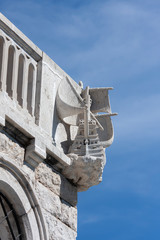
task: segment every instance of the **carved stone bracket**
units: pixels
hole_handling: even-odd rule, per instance
[[[65,167],[62,173],[69,179],[78,187],[78,191],[85,191],[91,186],[99,184],[102,180],[102,176],[103,170],[106,162],[105,151],[104,154],[102,157],[89,156],[78,156],[75,154],[71,154],[67,155],[70,157],[72,163],[71,164],[69,167]]]
[[[37,141],[35,140],[37,139],[33,139],[31,142],[31,143],[28,147],[27,145],[25,157],[25,162],[27,162],[31,167],[36,168],[40,162],[41,163],[46,157],[46,151],[45,147],[41,142]]]

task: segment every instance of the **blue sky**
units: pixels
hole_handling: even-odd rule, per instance
[[[160,95],[160,0],[154,0],[85,0],[44,0],[7,1],[0,1],[1,12],[8,18],[40,48],[44,51],[76,81],[83,81],[85,86],[96,87],[113,86],[115,90],[110,93],[111,104],[113,112],[119,112],[118,116],[113,118],[115,133],[115,139],[113,145],[106,150],[107,162],[103,176],[103,182],[87,191],[79,194],[78,212],[78,240],[147,240],[160,238],[160,152],[159,148],[160,136],[160,113],[159,109]]]

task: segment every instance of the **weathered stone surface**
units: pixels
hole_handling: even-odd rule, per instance
[[[53,192],[72,205],[75,206],[77,202],[77,188],[70,183],[69,182],[69,181],[60,174],[44,163],[42,163],[37,167],[36,172],[36,179]]]
[[[77,208],[73,207],[63,200],[61,202],[61,218],[60,216],[61,221],[65,223],[66,225],[70,227],[74,230],[77,231]]]
[[[22,166],[24,159],[24,155],[25,149],[19,146],[19,144],[15,142],[11,139],[10,139],[4,134],[0,132],[0,152],[4,153],[9,156],[13,158],[16,163],[21,166]]]
[[[21,170],[23,173],[28,182],[29,182],[34,190],[35,187],[35,182],[36,184],[35,177],[35,173],[31,168],[24,164],[21,169]]]
[[[43,214],[45,218],[47,224],[49,236],[49,240],[76,240],[77,233],[66,225],[59,220],[54,217],[53,215],[49,214],[48,213],[46,210],[43,210]]]
[[[69,183],[65,178],[45,164],[41,163],[37,169],[36,173],[29,167],[23,163],[24,157],[24,149],[7,136],[4,134],[0,133],[0,139],[1,137],[0,146],[0,151],[6,155],[14,161],[20,168],[28,182],[31,185],[35,192],[36,196],[41,208],[45,211],[45,216],[47,216],[47,224],[55,226],[54,230],[49,226],[49,239],[76,239],[77,223],[77,208],[72,206],[74,204],[75,204],[77,199],[77,195],[76,188]],[[69,201],[67,202],[62,199],[62,196]],[[48,218],[49,219],[54,222],[49,222]],[[70,199],[72,205],[69,204]]]
[[[42,207],[48,212],[52,215],[53,215],[57,218],[60,219],[61,213],[61,202],[59,196],[55,194],[43,185],[41,183],[37,182],[36,187],[36,194]]]
[[[21,230],[23,233],[23,238],[26,239],[34,240],[47,239],[43,237],[45,234],[45,230],[43,222],[44,221],[38,206],[36,198],[34,196],[33,190],[28,182],[25,178],[20,169],[21,168],[11,157],[6,155],[7,154],[0,153],[0,192],[4,194],[4,196],[8,199],[16,213],[17,213],[18,219],[21,224]],[[7,240],[11,239],[5,235],[1,239]],[[1,235],[1,226],[0,228],[0,237]],[[41,239],[40,235],[43,236]],[[8,228],[8,223],[7,226]]]
[[[60,193],[60,197],[69,203],[73,206],[76,206],[77,202],[77,187],[73,186],[68,180],[61,175],[61,180]]]
[[[37,167],[36,172],[36,179],[40,182],[45,186],[49,188],[52,191],[58,195],[60,195],[60,186],[61,182],[60,175],[56,173],[53,169],[44,163],[42,163]]]
[[[105,155],[105,153],[103,157],[83,156],[78,156],[75,154],[69,154],[68,156],[71,158],[72,164],[69,168],[67,167],[61,172],[69,179],[71,179],[74,184],[76,184],[78,192],[79,191],[83,191],[87,190],[91,186],[99,184],[102,180],[102,175],[105,163],[106,163]]]
[[[36,184],[36,195],[38,198],[42,208],[44,208],[48,214],[49,214],[53,215],[64,223],[71,228],[76,231],[77,229],[77,209],[74,207],[73,207],[68,203],[63,200],[60,200],[60,197],[51,191],[46,187],[40,183],[38,181]]]

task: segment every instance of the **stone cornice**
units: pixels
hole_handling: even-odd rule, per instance
[[[0,28],[7,34],[23,49],[34,59],[38,62],[42,57],[42,51],[28,38],[16,27],[1,13],[0,14]]]

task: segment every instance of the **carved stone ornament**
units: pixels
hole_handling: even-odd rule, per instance
[[[86,87],[85,91],[82,88],[82,83],[78,85],[70,81],[67,77],[62,80],[60,84],[57,92],[56,103],[58,114],[61,120],[65,123],[71,126],[77,126],[78,130],[74,140],[71,146],[70,146],[68,155],[71,160],[71,165],[63,169],[63,173],[77,185],[80,191],[87,190],[90,186],[95,185],[102,181],[102,175],[104,166],[106,162],[105,152],[105,148],[110,146],[112,144],[114,135],[113,128],[111,120],[111,116],[117,115],[116,113],[112,113],[110,105],[108,91],[113,89],[111,88],[92,88]]]

